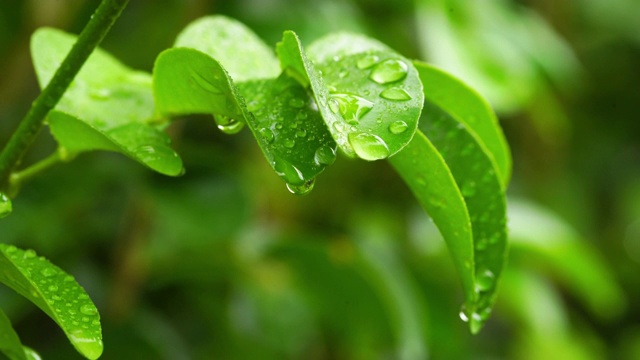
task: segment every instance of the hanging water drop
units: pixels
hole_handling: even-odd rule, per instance
[[[408,125],[403,121],[399,120],[394,122],[389,125],[389,131],[393,134],[399,134],[403,133],[408,129]]]
[[[242,130],[244,126],[244,122],[238,121],[230,117],[223,115],[214,115],[214,119],[217,125],[218,129],[225,133],[230,135],[235,134]]]
[[[0,219],[1,219],[11,214],[12,210],[12,203],[8,196],[7,197],[4,193],[0,193]]]
[[[385,99],[389,100],[398,101],[407,101],[411,99],[412,98],[410,94],[405,90],[401,88],[397,87],[393,87],[386,89],[380,93],[380,96]]]
[[[323,166],[327,166],[333,164],[336,159],[336,149],[327,145],[323,145],[317,149],[314,156],[314,160],[317,165]]]
[[[388,59],[376,65],[370,74],[369,78],[377,83],[381,84],[385,84],[395,82],[404,79],[407,75],[408,70],[408,66],[403,62],[399,60],[393,59]]]
[[[485,269],[478,272],[476,279],[476,289],[480,292],[484,292],[489,290],[493,287],[495,280],[495,275],[491,270]]]
[[[366,69],[371,67],[379,62],[379,57],[375,55],[370,54],[362,57],[357,61],[356,66],[360,69]]]
[[[301,184],[303,185],[294,185],[287,183],[286,186],[289,191],[294,194],[299,195],[305,195],[309,193],[313,188],[315,183],[315,179],[311,179]]]
[[[381,138],[376,135],[365,133],[353,133],[353,132],[348,135],[349,142],[356,154],[362,159],[370,161],[387,158],[389,155],[389,150],[387,144]]]

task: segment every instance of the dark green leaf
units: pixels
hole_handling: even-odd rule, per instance
[[[25,352],[18,336],[15,332],[10,322],[10,321],[2,310],[0,310],[0,352],[6,355],[9,359],[14,360],[26,360]]]
[[[310,85],[323,118],[332,135],[342,150],[349,156],[357,156],[366,160],[377,160],[392,156],[408,144],[415,132],[420,114],[423,98],[422,86],[419,80],[417,72],[409,61],[389,50],[373,50],[362,53],[354,54],[343,45],[333,52],[334,56],[325,62],[314,65],[306,56],[298,38],[293,32],[288,31],[284,33],[282,42],[277,45],[277,52],[283,68],[305,86]],[[362,48],[376,45],[376,41],[363,42]],[[321,43],[318,48],[329,46]]]
[[[470,219],[464,200],[449,168],[438,151],[421,131],[418,131],[411,142],[400,152],[388,160],[407,184],[421,205],[431,217],[441,233],[449,248],[455,265],[461,279],[465,296],[465,307],[470,308],[474,307],[476,300],[473,241]]]
[[[100,49],[96,49],[85,64],[55,109],[50,114],[48,122],[54,137],[67,152],[74,153],[93,150],[108,150],[122,153],[158,172],[173,176],[181,174],[183,170],[181,161],[178,156],[169,146],[170,139],[149,123],[154,120],[154,108],[151,87],[151,78],[148,74],[131,70]],[[41,28],[35,33],[31,43],[35,69],[41,86],[45,86],[77,38],[56,29]]]
[[[103,351],[102,334],[98,310],[82,287],[69,275],[42,257],[38,257],[33,250],[23,251],[11,245],[0,244],[0,281],[35,304],[54,320],[65,333],[70,341],[79,352],[88,359],[97,359]]]
[[[420,127],[434,144],[446,162],[466,202],[473,232],[476,287],[478,297],[475,309],[465,309],[472,332],[477,332],[488,317],[497,294],[498,281],[505,265],[507,251],[506,204],[504,190],[496,169],[494,162],[463,124],[459,123],[441,109],[427,101],[424,109],[425,117]]]
[[[174,47],[186,47],[198,50],[217,60],[229,73],[236,82],[256,79],[273,78],[280,74],[278,64],[273,52],[262,40],[243,24],[235,20],[222,16],[217,15],[204,17],[197,20],[188,25],[179,35]]]
[[[511,171],[511,157],[508,145],[505,139],[494,112],[486,101],[474,90],[459,80],[444,71],[424,63],[414,62],[420,76],[426,98],[431,102],[445,111],[454,119],[465,126],[468,132],[473,135],[484,150],[495,162],[502,185],[506,189]]]

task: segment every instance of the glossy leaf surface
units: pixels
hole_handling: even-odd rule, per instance
[[[169,146],[170,138],[151,124],[154,118],[154,107],[151,89],[151,78],[148,74],[131,70],[100,49],[96,49],[73,81],[65,94],[49,117],[49,125],[54,136],[61,146],[71,153],[94,150],[108,150],[122,153],[150,168],[161,173],[174,176],[182,173],[182,163],[178,156]],[[33,35],[31,46],[34,64],[41,88],[47,84],[75,41],[76,37],[56,29],[41,28]]]
[[[461,280],[465,296],[465,304],[467,308],[473,307],[476,301],[473,240],[471,225],[467,207],[449,167],[433,144],[422,132],[418,131],[407,147],[389,160],[391,164],[409,187],[420,204],[427,212],[433,220],[446,242]]]
[[[497,294],[497,285],[505,264],[507,251],[506,210],[506,203],[504,191],[492,160],[465,126],[454,120],[451,116],[429,102],[425,102],[425,117],[420,127],[442,155],[453,175],[467,206],[473,232],[476,290],[478,294],[477,303],[474,310],[465,309],[465,313],[473,333],[477,332],[489,316]]]
[[[10,321],[2,310],[0,310],[0,351],[8,358],[12,360],[26,360],[25,352],[18,336],[12,326]]]
[[[77,350],[88,359],[97,359],[103,351],[102,334],[98,310],[82,287],[69,275],[42,257],[38,256],[33,250],[24,251],[11,245],[0,244],[0,281],[36,305],[57,323]]]
[[[430,102],[445,110],[453,118],[465,126],[469,132],[473,134],[481,145],[495,162],[501,182],[506,189],[511,171],[511,157],[509,149],[495,114],[488,103],[474,90],[461,81],[447,73],[431,65],[419,62],[414,62],[424,88],[425,93]]]
[[[297,36],[291,30],[283,34],[283,40],[277,46],[277,52],[283,68],[305,86],[310,85],[323,118],[336,142],[347,155],[356,156],[369,161],[383,159],[393,155],[402,149],[413,137],[420,114],[423,97],[422,86],[415,69],[409,61],[389,50],[375,50],[354,54],[344,46],[337,48],[333,57],[325,62],[314,65],[307,57]],[[378,42],[372,41],[361,44],[362,48],[373,47]],[[318,48],[329,46],[320,44]]]
[[[280,70],[272,49],[265,44],[259,37],[243,24],[235,20],[222,16],[217,15],[200,18],[188,25],[178,36],[174,46],[192,48],[200,51],[217,60],[229,73],[235,82],[239,82],[256,79],[273,78],[279,75]]]

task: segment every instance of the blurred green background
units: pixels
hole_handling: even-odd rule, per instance
[[[0,241],[34,249],[76,277],[93,298],[102,313],[106,359],[640,359],[640,49],[640,2],[633,0],[474,0],[248,0],[226,1],[133,0],[103,43],[104,48],[133,68],[151,72],[155,58],[190,21],[207,14],[224,14],[246,23],[268,43],[275,44],[285,29],[296,30],[305,44],[333,30],[358,31],[381,40],[408,57],[429,61],[464,79],[488,98],[498,113],[514,155],[514,171],[509,196],[511,256],[493,316],[479,336],[471,336],[458,316],[462,290],[440,236],[399,178],[385,162],[368,163],[341,158],[319,178],[312,193],[302,198],[289,194],[281,180],[273,174],[248,131],[235,136],[221,134],[207,115],[177,119],[168,130],[188,172],[180,178],[161,177],[118,155],[92,152],[55,168],[25,186],[14,203],[14,214],[0,222]],[[78,34],[99,1],[74,0],[3,0],[0,4],[0,144],[4,144],[39,91],[29,57],[29,36],[39,26],[53,26]],[[0,288],[0,307],[9,315],[24,343],[51,360],[79,358],[54,323],[28,302],[6,288]],[[53,151],[55,143],[45,130],[25,162],[34,162]]]

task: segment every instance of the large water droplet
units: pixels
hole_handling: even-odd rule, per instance
[[[495,276],[491,270],[486,269],[479,271],[476,277],[476,289],[480,292],[488,291],[493,287],[495,280]]]
[[[347,138],[353,149],[360,158],[370,161],[383,159],[389,156],[389,150],[387,144],[379,137],[375,135],[366,133],[350,133]]]
[[[327,166],[333,164],[336,159],[336,150],[328,145],[323,145],[317,149],[315,153],[314,158],[315,163],[321,166]]]
[[[410,94],[405,90],[401,88],[397,87],[393,87],[386,89],[380,93],[380,96],[385,99],[389,100],[398,101],[407,101],[411,99],[412,98]]]
[[[0,193],[0,219],[1,219],[11,214],[12,210],[12,203],[8,196],[2,193]]]
[[[235,134],[242,130],[244,126],[244,122],[238,121],[230,117],[223,115],[215,115],[214,118],[218,128],[219,129],[226,134]]]
[[[272,130],[268,128],[263,128],[259,130],[260,135],[261,135],[265,142],[270,143],[274,141],[275,136]]]
[[[405,132],[408,128],[408,125],[403,121],[399,120],[394,122],[389,125],[389,131],[394,134],[400,134]]]
[[[398,81],[404,79],[407,75],[408,70],[408,66],[403,62],[399,60],[395,59],[388,59],[376,65],[372,71],[369,77],[372,80],[380,84],[385,84]]]
[[[211,93],[216,94],[222,94],[222,90],[220,89],[219,85],[211,81],[200,74],[195,72],[192,72],[192,77],[197,84],[203,89]]]
[[[347,122],[356,125],[360,120],[363,117],[373,108],[374,103],[362,97],[356,95],[339,93],[330,95],[338,104],[338,110]]]
[[[305,181],[304,177],[301,171],[296,167],[286,160],[276,157],[273,164],[274,169],[278,175],[284,179],[286,183],[297,186],[302,185]]]
[[[483,319],[481,315],[476,312],[474,312],[471,316],[469,320],[470,326],[470,330],[472,334],[477,334],[485,323],[485,319]]]
[[[335,98],[330,98],[328,102],[329,109],[335,114],[338,114],[340,111],[340,106],[338,102]]]
[[[366,69],[371,67],[379,62],[379,57],[375,55],[370,54],[364,56],[359,59],[358,60],[356,64],[359,69]]]
[[[301,184],[303,185],[294,185],[287,183],[286,186],[289,191],[294,194],[299,195],[305,195],[309,193],[313,188],[315,183],[315,179],[311,179]]]

